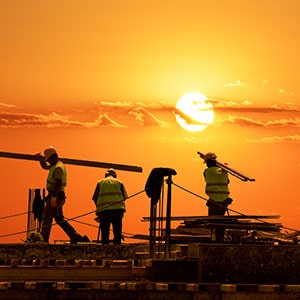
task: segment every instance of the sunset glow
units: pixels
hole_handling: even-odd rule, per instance
[[[194,132],[201,131],[205,129],[209,125],[212,123],[214,115],[213,107],[211,103],[208,101],[207,97],[201,94],[197,93],[189,93],[180,98],[176,105],[177,112],[176,110],[175,116],[177,121],[182,128]]]

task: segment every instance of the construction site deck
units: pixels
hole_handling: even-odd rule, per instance
[[[119,246],[94,243],[70,244],[51,244],[39,242],[37,243],[7,244],[0,244],[0,299],[132,299],[136,300],[147,299],[171,299],[175,297],[182,300],[195,299],[300,299],[300,267],[299,263],[300,251],[299,245],[268,243],[255,244],[214,243],[210,242],[181,244],[172,244],[169,258],[165,258],[166,253],[159,248],[155,249],[155,258],[150,257],[148,243],[125,243]]]

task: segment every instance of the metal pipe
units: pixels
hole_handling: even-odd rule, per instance
[[[168,259],[170,258],[170,254],[171,248],[170,249],[171,237],[171,208],[172,190],[172,174],[170,173],[166,182],[168,186],[167,198],[166,217],[166,226],[165,230],[166,232],[165,251],[165,258]]]

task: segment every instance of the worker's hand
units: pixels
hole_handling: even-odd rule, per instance
[[[41,155],[40,151],[39,153],[34,154],[34,157],[39,160],[42,161],[44,161],[44,157],[45,156]]]
[[[228,205],[232,204],[233,200],[232,198],[227,198],[227,203]]]
[[[57,207],[57,198],[55,197],[51,197],[50,202],[50,206],[53,208]]]

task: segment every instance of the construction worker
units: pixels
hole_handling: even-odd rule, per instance
[[[105,178],[97,182],[92,199],[95,203],[96,207],[96,213],[100,221],[101,237],[102,244],[109,244],[109,236],[110,226],[112,223],[113,233],[113,243],[117,245],[121,244],[122,234],[122,221],[124,214],[126,210],[125,205],[125,201],[128,196],[124,185],[118,178],[117,180],[117,175],[114,169],[110,169],[105,172]]]
[[[41,167],[44,169],[49,171],[46,184],[46,188],[48,193],[46,197],[46,201],[43,213],[42,220],[42,225],[41,234],[45,242],[49,242],[49,239],[52,225],[53,217],[57,224],[63,229],[70,239],[70,243],[75,244],[79,242],[88,242],[89,240],[87,236],[81,236],[65,219],[63,215],[63,207],[66,198],[65,193],[65,189],[67,182],[66,169],[62,161],[58,157],[57,150],[51,146],[44,150],[44,156],[38,153]]]
[[[227,171],[221,168],[216,165],[216,154],[212,152],[205,153],[204,162],[207,166],[203,173],[205,180],[206,184],[205,191],[209,198],[206,204],[208,207],[208,215],[211,216],[215,215],[219,215],[223,216],[227,210],[228,204],[232,204],[232,199],[228,197],[230,193],[229,190],[228,185],[230,182]],[[213,237],[217,241],[223,241],[224,237],[225,229],[221,228],[215,228],[214,231]]]

